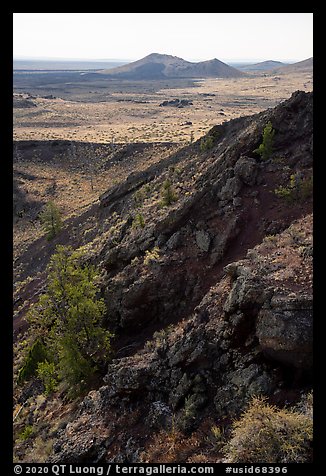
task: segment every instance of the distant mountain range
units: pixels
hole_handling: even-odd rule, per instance
[[[215,58],[211,60],[199,62],[190,62],[178,57],[164,54],[153,53],[141,59],[115,68],[104,70],[102,72],[115,78],[126,79],[153,79],[176,78],[203,78],[214,77],[233,78],[245,76],[247,74]]]

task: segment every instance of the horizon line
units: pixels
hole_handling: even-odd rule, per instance
[[[63,57],[57,57],[35,56],[13,55],[13,61],[54,61],[71,62],[75,61],[96,62],[132,62],[137,61],[137,59],[123,58],[90,58],[82,57],[84,58],[70,57],[69,58]],[[311,57],[302,59],[286,58],[277,59],[255,58],[220,58],[220,61],[226,62],[243,63],[248,63],[270,61],[278,61],[282,62],[293,63],[301,61],[311,58]],[[195,59],[188,60],[186,61],[197,62],[208,61],[206,60],[200,59]]]

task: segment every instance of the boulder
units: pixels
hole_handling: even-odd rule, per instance
[[[218,388],[214,400],[215,407],[218,413],[221,417],[228,416],[228,417],[237,415],[250,399],[255,395],[269,395],[275,388],[276,383],[274,377],[268,373],[264,367],[255,363],[253,363],[246,367],[237,369],[232,372],[228,373],[226,382]]]
[[[230,314],[240,310],[250,309],[262,305],[269,296],[269,291],[265,289],[264,285],[261,281],[251,274],[249,270],[244,267],[243,272],[235,281],[226,301],[223,308],[226,313]],[[230,268],[230,272],[234,272]]]
[[[275,297],[270,301],[270,306],[262,308],[258,315],[256,327],[256,332],[262,351],[269,357],[284,364],[292,366],[296,368],[308,370],[312,368],[313,332],[313,312],[312,297],[303,295],[294,298],[286,297]]]
[[[152,428],[158,430],[171,428],[173,417],[172,411],[170,407],[165,403],[161,401],[154,401],[150,406],[149,412],[146,420],[146,424]]]
[[[165,100],[161,103],[158,105],[161,107],[169,106],[172,107],[176,107],[181,108],[189,105],[193,105],[193,104],[190,100],[184,99],[175,99],[171,100]]]
[[[208,252],[211,242],[211,238],[208,232],[207,232],[203,230],[200,230],[195,233],[196,244],[202,251],[207,252]]]
[[[234,167],[234,175],[238,178],[246,185],[252,186],[255,185],[258,173],[258,166],[256,160],[242,155],[236,163]]]
[[[180,244],[181,237],[181,233],[179,230],[172,235],[166,243],[166,247],[171,251],[177,249]]]
[[[218,194],[218,198],[223,201],[228,201],[233,200],[233,198],[237,196],[237,195],[240,191],[242,186],[242,184],[238,177],[230,177],[226,182]]]

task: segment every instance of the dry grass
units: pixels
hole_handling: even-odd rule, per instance
[[[212,463],[221,461],[221,455],[219,451],[212,446],[211,435],[207,434],[208,430],[202,428],[207,426],[205,422],[200,429],[189,436],[184,435],[181,431],[177,430],[174,426],[168,431],[163,430],[156,434],[154,436],[140,457],[141,462],[150,463]]]
[[[57,431],[65,427],[73,418],[78,402],[73,402],[65,403],[55,394],[51,397],[45,397],[42,393],[28,398],[25,405],[14,423],[13,427],[15,444],[14,445],[14,462],[24,462],[45,463],[52,452],[53,444],[56,440],[56,435]]]

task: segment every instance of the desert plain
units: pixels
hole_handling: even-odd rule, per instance
[[[143,81],[103,81],[92,87],[91,83],[83,84],[77,88],[67,83],[53,86],[47,85],[32,89],[32,94],[39,93],[53,97],[44,98],[38,95],[33,100],[37,107],[29,108],[18,108],[14,110],[14,140],[66,140],[107,143],[154,142],[170,142],[183,143],[198,139],[215,125],[234,118],[259,112],[288,98],[295,90],[311,91],[313,87],[312,72],[252,74],[239,78],[215,78],[191,80]],[[186,100],[192,103],[183,107],[159,106],[164,102],[177,98]],[[24,95],[24,88],[16,89],[25,97],[31,93],[31,87]]]

